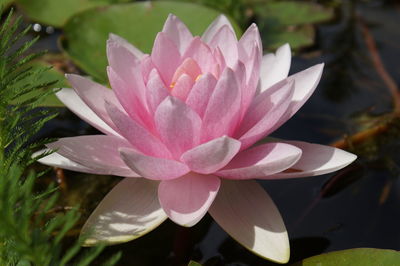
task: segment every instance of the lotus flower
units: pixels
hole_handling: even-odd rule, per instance
[[[266,192],[254,179],[284,179],[320,175],[343,168],[355,160],[356,156],[336,148],[303,142],[278,140],[256,144],[292,117],[310,96],[320,80],[323,65],[319,64],[288,77],[291,58],[289,45],[281,46],[276,53],[262,56],[262,46],[257,25],[251,25],[239,41],[226,17],[220,16],[211,24],[201,37],[192,35],[185,25],[174,15],[170,15],[166,21],[162,31],[157,34],[151,54],[145,54],[122,38],[112,34],[107,42],[108,76],[112,90],[78,75],[66,75],[74,89],[64,88],[56,95],[74,113],[104,134],[63,138],[47,146],[55,152],[39,160],[44,164],[82,172],[126,177],[111,190],[94,211],[83,228],[83,232],[91,232],[85,244],[90,245],[102,242],[113,244],[135,239],[152,230],[168,218],[181,226],[193,226],[208,212],[224,230],[253,253],[276,262],[286,263],[289,258],[289,244],[287,232],[278,210]]]

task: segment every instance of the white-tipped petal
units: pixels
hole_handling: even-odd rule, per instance
[[[133,240],[142,236],[154,229],[167,219],[167,216],[161,207],[158,200],[157,195],[158,182],[150,181],[143,178],[125,178],[112,189],[100,203],[88,219],[82,229],[81,234],[85,239],[84,246],[91,246],[100,243],[111,245],[125,242]]]
[[[259,256],[272,261],[280,263],[284,263],[288,262],[290,255],[289,241],[286,229],[281,216],[275,205],[269,196],[261,186],[255,180],[237,181],[223,180],[218,194],[210,208],[209,212],[214,219],[226,232],[247,249]]]

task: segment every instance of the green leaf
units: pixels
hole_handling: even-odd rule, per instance
[[[319,4],[306,2],[282,1],[266,1],[255,4],[254,11],[258,19],[264,41],[266,47],[271,48],[275,48],[285,43],[290,43],[291,47],[294,49],[312,45],[314,41],[315,30],[312,24],[318,23],[332,19],[334,15],[333,9],[326,8]]]
[[[328,253],[311,257],[292,265],[295,266],[312,266],[316,265],[323,266],[360,266],[369,265],[392,266],[399,265],[400,259],[400,252],[392,250],[377,249],[371,248],[358,248],[354,249],[351,249],[333,252]]]
[[[25,14],[33,20],[47,25],[51,25],[57,27],[62,27],[71,16],[77,13],[90,8],[109,5],[111,3],[116,1],[110,0],[16,0],[17,5],[23,10]]]
[[[281,25],[285,25],[288,26],[292,25],[309,24],[321,22],[326,21],[332,18],[334,14],[332,9],[325,8],[321,5],[313,3],[302,2],[286,1],[267,1],[263,6],[258,6],[259,12],[256,13],[265,17],[270,20],[274,20]]]
[[[265,46],[271,49],[275,49],[284,44],[289,43],[293,49],[294,49],[311,45],[314,43],[315,31],[312,25],[303,25],[295,28],[291,30],[283,30],[275,29],[277,30],[272,29],[264,34],[262,36],[263,42]]]
[[[63,73],[53,68],[52,69],[50,64],[40,61],[35,61],[28,65],[32,67],[32,71],[39,69],[47,68],[51,68],[46,71],[45,71],[39,76],[38,80],[35,80],[35,83],[40,84],[44,84],[49,82],[58,81],[50,86],[40,89],[33,90],[32,92],[23,95],[23,96],[16,99],[10,104],[15,104],[31,98],[41,93],[43,89],[47,90],[56,88],[67,87],[71,87],[66,80]],[[53,107],[64,107],[64,106],[53,93],[44,99],[40,104],[40,106]],[[19,82],[18,81],[17,86],[21,85],[23,86],[27,81],[23,80]]]
[[[188,266],[203,266],[201,264],[195,261],[191,260],[188,264]]]
[[[187,25],[194,35],[200,35],[219,14],[217,11],[203,6],[189,3],[175,2],[145,2],[116,5],[100,8],[91,9],[74,16],[64,27],[65,34],[62,45],[68,55],[71,57],[72,61],[97,80],[104,83],[106,82],[106,68],[107,64],[106,55],[106,43],[109,33],[114,33],[123,37],[145,52],[150,52],[157,32],[161,31],[164,23],[169,13],[173,13],[177,16]],[[240,33],[239,27],[233,23],[236,32]]]

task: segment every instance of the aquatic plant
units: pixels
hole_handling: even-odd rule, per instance
[[[222,14],[213,22],[201,37],[193,35],[175,15],[170,15],[155,40],[151,54],[147,55],[120,37],[112,34],[107,42],[108,76],[112,90],[81,76],[66,75],[74,89],[65,88],[56,93],[59,98],[71,111],[105,134],[63,138],[46,146],[56,152],[40,159],[40,163],[88,173],[116,175],[126,177],[102,200],[82,230],[90,236],[85,242],[86,246],[101,243],[114,244],[128,241],[141,236],[155,228],[167,218],[182,226],[193,226],[208,212],[223,229],[248,249],[260,256],[281,263],[289,260],[289,242],[284,223],[276,207],[268,195],[254,179],[280,179],[320,175],[343,168],[356,159],[355,155],[333,147],[303,142],[271,139],[263,143],[258,143],[293,116],[312,94],[322,74],[323,65],[319,64],[288,77],[291,55],[289,45],[281,46],[276,53],[262,56],[262,45],[257,26],[253,23],[238,41],[229,21]]]

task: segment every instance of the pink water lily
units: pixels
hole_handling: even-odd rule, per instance
[[[266,192],[254,179],[281,179],[320,175],[343,168],[356,159],[355,155],[332,147],[296,141],[283,141],[277,140],[256,144],[292,117],[310,96],[320,80],[323,64],[317,65],[288,77],[291,59],[290,45],[281,46],[276,53],[264,55],[258,29],[253,23],[238,41],[228,18],[220,16],[211,24],[201,37],[192,35],[185,25],[174,15],[170,15],[161,32],[157,34],[151,54],[145,54],[122,38],[112,34],[107,42],[108,74],[111,90],[84,77],[70,74],[66,76],[74,89],[64,88],[56,95],[73,112],[104,134],[63,138],[47,146],[58,151],[39,160],[44,164],[87,173],[116,175],[126,177],[113,188],[93,212],[82,230],[90,233],[86,245],[102,242],[112,244],[125,242],[139,237],[152,230],[168,218],[181,226],[193,226],[208,212],[225,231],[252,252],[270,260],[283,263],[289,260],[289,242],[285,227],[278,210]]]

